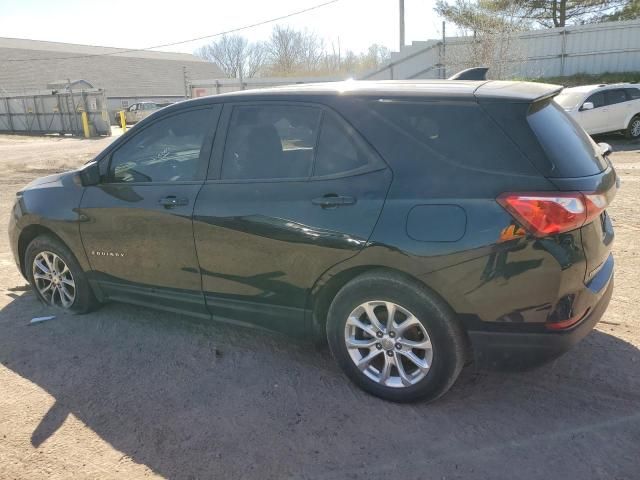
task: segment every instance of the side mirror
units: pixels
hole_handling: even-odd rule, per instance
[[[598,144],[598,145],[601,151],[601,154],[605,157],[609,156],[613,151],[613,150],[610,144],[603,142],[599,143]]]
[[[591,102],[585,102],[580,109],[581,110],[593,110],[594,108],[594,104]]]
[[[92,162],[85,165],[78,173],[82,186],[90,186],[99,184],[100,180],[100,171],[99,166],[97,162]]]

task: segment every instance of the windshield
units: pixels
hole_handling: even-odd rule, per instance
[[[555,101],[561,106],[565,109],[573,109],[581,103],[584,98],[584,94],[576,92],[563,92],[555,97]]]

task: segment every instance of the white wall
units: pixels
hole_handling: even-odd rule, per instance
[[[484,63],[494,67],[488,75],[499,73],[502,78],[524,77],[531,78],[555,76],[567,76],[579,73],[596,74],[607,72],[640,71],[640,20],[536,30],[502,38],[494,37],[488,40],[491,57],[479,55],[482,46],[471,37],[447,37],[445,51],[440,41],[419,50],[409,45],[395,57],[393,62],[381,69],[360,78],[367,79],[384,79],[439,78],[443,76],[442,62],[445,66],[447,76],[469,66],[477,66],[478,58],[484,58]]]

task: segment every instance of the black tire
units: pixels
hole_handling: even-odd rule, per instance
[[[348,377],[365,391],[378,397],[395,402],[410,402],[419,400],[432,401],[438,398],[448,391],[454,383],[463,367],[466,359],[466,337],[451,308],[436,295],[416,282],[401,275],[385,271],[374,271],[357,277],[344,286],[337,294],[330,307],[327,320],[327,337],[332,354]],[[400,387],[386,386],[370,378],[358,368],[352,359],[345,342],[345,330],[348,316],[360,305],[370,301],[385,301],[394,303],[412,313],[424,327],[431,342],[433,355],[430,367],[425,376],[414,384]],[[385,354],[394,355],[388,351],[383,351],[382,360],[386,361]],[[380,349],[380,344],[376,344],[376,348]]]
[[[630,139],[637,140],[635,139],[640,139],[640,115],[636,115],[636,116],[632,118],[625,132],[625,136]]]
[[[35,294],[44,304],[65,310],[74,313],[80,314],[89,312],[97,307],[98,303],[89,284],[85,274],[71,251],[62,243],[58,240],[47,235],[42,235],[37,237],[27,246],[24,259],[25,273],[30,284]],[[74,297],[73,302],[67,307],[63,307],[52,302],[51,299],[45,297],[38,289],[34,277],[34,261],[38,255],[43,252],[50,252],[58,256],[68,268],[75,284]]]

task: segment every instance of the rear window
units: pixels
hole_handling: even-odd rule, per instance
[[[553,177],[580,177],[594,175],[606,169],[607,165],[606,160],[600,155],[598,147],[588,134],[554,101],[548,101],[540,104],[534,104],[531,108],[527,118],[529,124],[553,166],[548,176]]]

